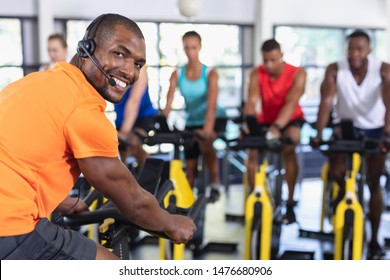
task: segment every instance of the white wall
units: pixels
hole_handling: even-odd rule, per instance
[[[103,0],[52,0],[53,17],[80,18],[91,19],[101,14],[110,12],[122,14],[136,20],[173,21],[183,21],[188,20],[180,16],[177,6],[177,0],[111,0],[107,1]],[[191,20],[196,21],[205,22],[234,23],[253,24],[255,17],[255,4],[256,0],[202,0],[203,3],[202,8],[198,16]],[[38,8],[37,4],[38,0],[0,0],[9,3],[5,4],[3,2],[0,11],[0,16],[36,16]]]
[[[38,2],[35,0],[1,0],[0,5],[1,3],[0,16],[23,16],[27,17],[32,16],[36,16],[37,14],[38,6]]]
[[[54,15],[60,17],[82,17],[93,18],[100,14],[110,12],[119,13],[135,20],[177,21],[187,21],[180,14],[177,7],[177,0],[113,0],[107,1],[85,0],[53,0]],[[253,23],[255,15],[255,0],[202,0],[202,8],[198,16],[193,21],[212,22]]]
[[[354,27],[358,26],[363,27],[376,27],[380,26],[384,27],[386,24],[386,16],[384,8],[385,0],[328,0],[324,1],[312,0],[266,0],[268,10],[271,14],[270,18],[275,23],[285,23],[285,22],[297,24],[312,24],[330,26],[349,26]]]

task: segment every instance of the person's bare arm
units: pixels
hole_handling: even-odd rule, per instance
[[[260,88],[258,80],[258,69],[256,68],[251,71],[249,79],[248,93],[246,102],[244,110],[244,114],[247,115],[255,115],[256,113],[256,105],[260,98]]]
[[[127,137],[133,128],[135,122],[138,116],[140,103],[144,92],[148,85],[148,79],[146,65],[140,69],[141,70],[139,78],[136,83],[132,86],[131,95],[127,101],[125,106],[123,122],[119,131],[119,135],[123,137]]]
[[[162,112],[162,113],[166,118],[171,110],[172,103],[173,101],[174,95],[177,85],[178,81],[177,72],[176,69],[171,75],[170,80],[170,84],[167,95],[167,99],[165,108]]]
[[[292,86],[286,97],[285,103],[279,112],[278,116],[274,122],[274,124],[283,129],[289,122],[298,104],[299,100],[303,94],[305,89],[306,79],[306,71],[302,68],[298,70],[294,77],[293,85]],[[281,132],[275,127],[271,125],[270,130],[275,135],[281,136],[280,134]]]
[[[333,63],[328,66],[326,70],[324,79],[321,85],[320,92],[321,96],[316,125],[317,133],[316,139],[319,141],[322,139],[322,135],[323,129],[327,126],[329,119],[331,111],[333,100],[336,94],[336,78],[338,69],[337,68],[337,64]]]
[[[57,212],[62,214],[63,215],[68,215],[82,212],[89,211],[88,207],[83,200],[80,199],[75,197],[66,197],[56,208],[53,212]]]
[[[185,243],[192,238],[192,236],[196,229],[194,222],[188,217],[170,214],[161,208],[154,196],[140,187],[125,165],[117,158],[99,157],[90,157],[77,160],[81,171],[89,182],[100,192],[114,203],[122,215],[126,216],[130,220],[134,223],[146,229],[165,232],[175,243]]]
[[[247,97],[244,109],[244,119],[245,121],[245,116],[253,116],[257,114],[256,110],[258,103],[260,100],[260,91],[261,91],[258,80],[258,69],[254,68],[250,73],[249,77],[249,81],[247,93]],[[247,134],[249,133],[249,129],[244,121],[242,128],[243,132]]]
[[[382,98],[385,106],[386,112],[385,110],[384,131],[381,143],[381,150],[384,152],[388,152],[390,151],[390,147],[388,146],[390,142],[390,64],[386,63],[382,63],[381,69],[382,85]]]
[[[390,132],[390,64],[386,63],[383,63],[381,67],[382,85],[382,96],[384,104],[386,109],[385,118],[385,122],[384,131],[389,132]]]
[[[215,69],[213,69],[209,72],[208,79],[208,88],[207,109],[205,119],[205,121],[202,133],[207,137],[213,133],[214,128],[216,111],[218,92],[218,74]]]

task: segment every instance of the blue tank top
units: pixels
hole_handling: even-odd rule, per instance
[[[145,91],[142,96],[140,103],[139,110],[137,118],[137,120],[147,117],[151,117],[156,115],[157,111],[153,106],[149,96],[148,87],[146,87]],[[129,98],[131,95],[132,88],[129,88],[125,93],[123,100],[119,103],[114,105],[115,110],[116,114],[116,118],[115,123],[117,128],[119,128],[123,122],[126,103]]]
[[[202,69],[201,77],[197,80],[188,80],[185,75],[185,66],[180,68],[178,82],[178,86],[183,97],[185,101],[186,109],[185,107],[186,115],[186,127],[197,126],[203,126],[205,121],[206,114],[208,105],[207,101],[208,85],[207,77],[208,75],[207,66],[203,64]],[[225,113],[223,109],[217,105],[216,108],[216,117],[226,117]]]

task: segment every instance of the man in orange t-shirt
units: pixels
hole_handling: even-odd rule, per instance
[[[301,68],[293,66],[284,62],[283,57],[279,43],[275,39],[271,39],[264,42],[261,48],[263,59],[263,64],[253,69],[250,75],[250,79],[248,91],[248,97],[245,110],[245,115],[256,115],[256,103],[261,99],[261,111],[257,116],[257,121],[261,124],[265,125],[269,128],[265,136],[269,140],[288,135],[295,144],[284,144],[282,153],[285,164],[286,171],[285,176],[289,191],[287,202],[286,212],[284,216],[283,222],[289,224],[296,221],[293,209],[294,205],[293,195],[298,173],[298,166],[296,156],[295,149],[300,139],[300,131],[304,121],[304,115],[298,102],[304,91],[306,79],[306,72]],[[254,178],[258,165],[258,150],[250,150],[248,161],[248,179],[250,187],[254,189]]]
[[[67,197],[81,172],[94,187],[113,202],[121,213],[140,226],[151,230],[165,232],[175,243],[184,243],[191,239],[196,227],[190,218],[170,214],[161,208],[155,198],[140,187],[125,165],[118,159],[118,148],[117,133],[105,115],[106,101],[116,103],[120,102],[125,92],[138,78],[141,67],[145,64],[145,44],[143,35],[138,26],[128,18],[115,14],[106,14],[99,17],[88,26],[84,39],[78,44],[78,51],[69,64],[65,62],[57,63],[53,69],[43,72],[33,73],[5,87],[0,93],[0,246],[0,259],[116,259],[117,257],[105,248],[75,231],[67,230],[48,221],[47,217],[56,209],[65,213],[83,211],[87,209],[84,203],[73,201]],[[101,64],[102,71],[97,68],[97,61]]]

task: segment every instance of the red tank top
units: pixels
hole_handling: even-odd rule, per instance
[[[293,85],[294,77],[295,73],[301,68],[293,66],[289,64],[285,63],[284,68],[282,73],[276,80],[272,80],[269,74],[262,65],[258,67],[258,80],[260,87],[260,92],[262,111],[258,114],[257,119],[259,123],[271,124],[275,121],[280,111],[284,105],[286,100],[286,97]],[[292,115],[290,120],[303,119],[303,112],[299,104],[298,104],[295,110]]]

